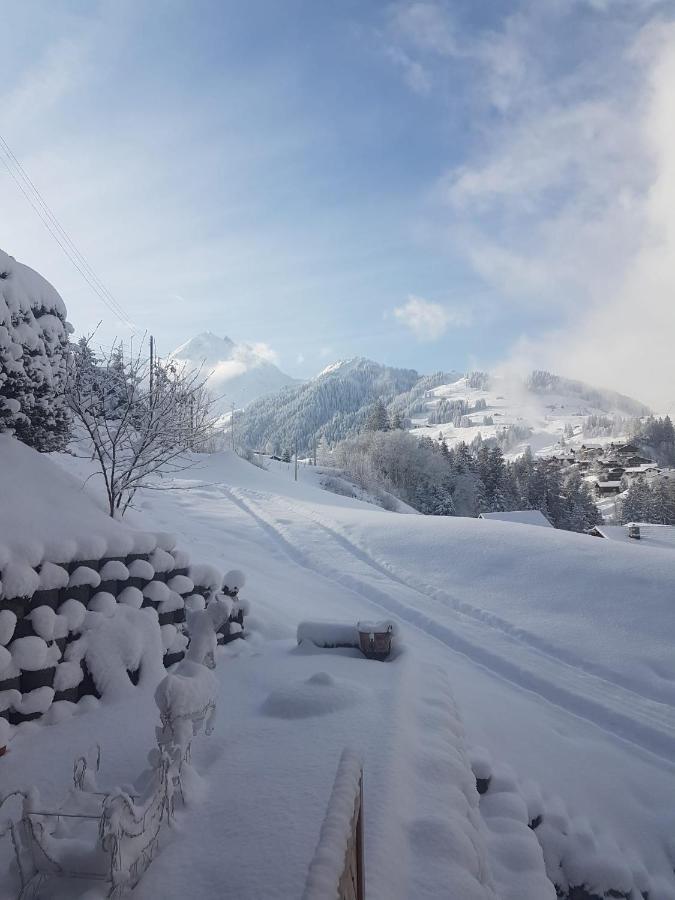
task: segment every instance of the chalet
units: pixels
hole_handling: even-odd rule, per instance
[[[539,510],[515,510],[511,511],[484,513],[479,514],[479,519],[531,525],[551,528],[554,527],[544,514]]]
[[[675,550],[675,526],[663,525],[648,523],[631,523],[624,525],[598,525],[589,530],[586,534],[608,540],[636,546],[645,546],[660,549]]]
[[[596,495],[600,497],[608,496],[620,493],[622,489],[620,480],[606,480],[602,481],[598,480],[595,484]]]

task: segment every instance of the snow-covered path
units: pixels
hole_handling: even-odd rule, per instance
[[[268,535],[275,539],[294,563],[331,579],[360,595],[381,613],[393,616],[454,651],[458,651],[495,674],[609,731],[669,760],[675,756],[675,712],[672,707],[643,696],[567,663],[529,643],[526,635],[493,616],[472,607],[459,608],[446,592],[430,589],[426,591],[414,586],[411,578],[400,575],[375,560],[336,529],[330,527],[302,507],[281,499],[276,502],[286,513],[276,517],[267,497],[256,491],[230,488],[221,485],[216,488],[252,517]]]

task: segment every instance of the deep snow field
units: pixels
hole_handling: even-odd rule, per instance
[[[204,798],[180,819],[181,837],[160,855],[135,893],[141,897],[231,896],[264,899],[299,896],[343,743],[356,744],[365,755],[367,896],[386,899],[491,897],[491,887],[474,893],[447,861],[459,835],[471,830],[472,814],[464,810],[454,831],[457,794],[452,765],[455,741],[484,749],[496,764],[508,766],[519,785],[534,782],[550,805],[560,796],[580,833],[606,834],[613,842],[614,862],[644,867],[658,887],[653,898],[675,898],[672,857],[675,816],[675,554],[536,527],[478,520],[397,514],[319,489],[317,473],[302,466],[297,484],[283,463],[266,472],[227,452],[203,458],[173,484],[178,490],[143,491],[128,519],[136,528],[174,532],[193,559],[246,572],[251,636],[224,649],[218,670],[221,686],[217,732],[198,749],[197,767],[204,775]],[[112,785],[139,766],[152,737],[153,719],[145,700],[137,704],[102,707],[61,725],[22,727],[0,771],[14,777],[31,771],[39,783],[68,785],[67,760],[102,735]],[[390,664],[369,663],[347,653],[295,649],[297,622],[307,618],[348,622],[385,617],[399,622],[403,652]],[[499,823],[487,837],[497,897],[546,900],[549,888],[527,880],[527,852],[502,853]],[[63,455],[55,459],[83,480],[89,472],[82,462]],[[453,726],[455,697],[467,738]],[[309,702],[324,708],[314,716],[304,714]],[[283,880],[270,886],[271,872],[283,872]],[[297,784],[298,763],[307,777]]]

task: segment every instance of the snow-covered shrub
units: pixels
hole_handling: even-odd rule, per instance
[[[64,395],[68,373],[68,336],[73,328],[67,323],[65,305],[53,287],[36,272],[0,250],[0,389],[0,431],[12,431],[25,443],[41,451],[63,449],[68,439],[70,421]]]

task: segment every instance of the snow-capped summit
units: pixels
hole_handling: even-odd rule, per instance
[[[236,343],[226,336],[221,337],[207,330],[195,336],[171,352],[171,358],[183,362],[191,368],[201,367],[208,376],[209,387],[214,397],[216,411],[225,411],[233,405],[237,408],[242,408],[258,398],[295,383],[294,379],[282,372],[273,361],[273,354],[265,344]]]

